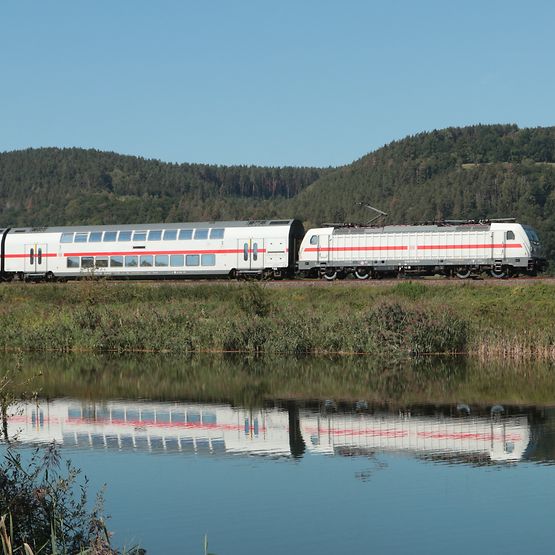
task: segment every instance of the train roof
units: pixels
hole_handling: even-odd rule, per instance
[[[336,234],[362,234],[383,233],[432,232],[461,231],[486,231],[491,229],[491,223],[485,224],[444,225],[433,224],[411,225],[394,225],[379,227],[335,227],[333,233]]]
[[[223,228],[246,227],[284,226],[291,227],[297,220],[293,219],[283,220],[274,219],[276,220],[256,220],[234,221],[216,221],[194,222],[161,223],[121,224],[95,225],[88,225],[41,227],[15,227],[11,229],[11,233],[33,233],[42,232],[49,233],[103,231],[136,230],[169,229],[183,229],[212,228],[216,227]]]

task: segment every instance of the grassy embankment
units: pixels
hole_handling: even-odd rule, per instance
[[[391,360],[420,354],[459,353],[488,358],[499,358],[555,360],[555,286],[547,284],[497,285],[447,284],[439,287],[420,282],[402,282],[380,287],[340,286],[279,288],[247,283],[175,285],[132,283],[82,282],[50,285],[19,284],[0,286],[0,350],[121,352],[138,351],[169,352],[237,352],[299,354],[365,353]]]

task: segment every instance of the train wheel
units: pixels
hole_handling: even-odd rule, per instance
[[[455,273],[456,277],[460,279],[465,279],[469,278],[471,274],[471,270],[470,269],[465,267],[461,267],[460,269],[459,267]]]
[[[337,270],[331,269],[327,269],[322,275],[323,278],[329,281],[332,281],[336,279],[338,274]]]
[[[369,278],[370,277],[370,273],[367,268],[357,268],[354,273],[355,277],[360,280],[365,280]]]
[[[507,277],[507,273],[506,271],[502,269],[498,269],[492,268],[490,271],[491,276],[495,278],[500,279]]]

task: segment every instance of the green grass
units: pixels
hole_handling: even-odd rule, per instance
[[[464,353],[484,358],[495,357],[555,359],[555,286],[525,283],[521,285],[453,284],[434,286],[424,281],[394,283],[377,287],[357,287],[346,284],[324,287],[271,287],[254,283],[206,284],[113,283],[88,281],[75,283],[46,285],[14,284],[0,286],[0,350],[121,352],[142,351],[182,353],[193,352],[236,352],[294,354],[343,354],[362,353],[385,358],[404,358],[415,355]]]

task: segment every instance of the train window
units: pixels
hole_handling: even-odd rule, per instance
[[[167,255],[156,255],[155,258],[155,265],[158,267],[167,267],[169,263],[169,256]]]
[[[34,250],[35,249],[31,248],[29,254],[29,262],[30,264],[34,264]]]
[[[244,261],[248,261],[249,255],[249,247],[248,243],[244,243],[243,251],[243,255]]]
[[[89,242],[101,242],[103,233],[101,232],[91,232],[89,236]]]
[[[210,412],[203,412],[202,417],[202,423],[205,424],[216,424],[217,422],[217,417],[216,413]]]
[[[506,239],[509,240],[513,240],[515,239],[515,235],[513,231],[507,231],[506,235]]]
[[[126,256],[125,259],[125,266],[128,267],[138,267],[138,256]]]
[[[79,268],[80,264],[80,260],[79,257],[68,257],[67,260],[67,268]]]
[[[118,237],[118,241],[122,242],[126,242],[131,241],[132,236],[132,232],[130,231],[120,231]]]
[[[162,231],[160,230],[153,230],[155,231],[150,231],[148,235],[148,240],[151,241],[157,241],[161,240],[162,236]]]
[[[163,235],[163,239],[166,240],[176,240],[177,238],[177,230],[165,230]]]
[[[186,258],[186,265],[189,266],[199,266],[199,255],[187,255]]]
[[[37,262],[40,266],[42,263],[42,248],[38,248],[37,251]]]
[[[255,242],[253,245],[253,259],[255,262],[258,258],[258,243]]]
[[[109,232],[105,232],[104,235],[103,242],[112,242],[117,240],[117,232],[113,231],[107,231]]]
[[[89,269],[94,267],[94,257],[81,257],[81,268],[85,268]]]
[[[197,240],[204,240],[208,238],[208,234],[209,230],[207,229],[196,229],[194,235],[194,239]]]
[[[146,241],[147,233],[146,231],[135,231],[133,234],[133,241]]]
[[[215,255],[213,254],[203,254],[201,257],[201,265],[204,266],[215,266]]]
[[[195,411],[187,411],[187,417],[186,415],[187,423],[201,423],[201,416],[199,411],[193,410]]]
[[[188,240],[192,239],[192,230],[188,229],[184,229],[179,231],[179,240]]]
[[[60,242],[63,243],[72,243],[73,241],[74,233],[62,233]]]
[[[110,266],[113,267],[123,267],[124,263],[124,259],[123,256],[114,256],[110,257]]]
[[[310,243],[311,245],[315,245],[318,244],[318,236],[316,235],[312,235],[310,239]]]
[[[126,421],[130,422],[136,422],[140,421],[140,418],[139,413],[137,409],[127,409],[126,412]]]
[[[182,255],[171,255],[170,258],[170,266],[173,267],[180,267],[184,266],[184,256]]]
[[[125,421],[125,413],[123,409],[113,409],[111,413],[111,420],[114,421],[118,421],[120,422]]]
[[[95,267],[98,268],[106,268],[108,267],[109,259],[106,257],[98,257],[96,258]]]
[[[180,412],[175,411],[171,413],[171,421],[174,423],[185,423],[186,419],[185,418],[185,414],[182,412]]]
[[[225,230],[220,228],[215,228],[210,230],[210,239],[223,239]]]
[[[74,242],[77,243],[83,243],[87,242],[88,237],[88,233],[76,233],[75,235]]]
[[[152,267],[153,265],[153,256],[151,255],[145,255],[140,257],[140,266],[143,267]]]

